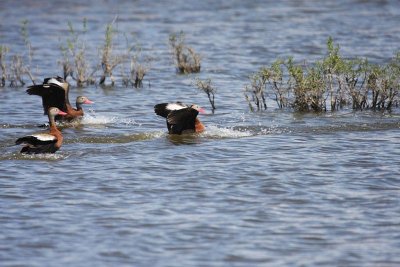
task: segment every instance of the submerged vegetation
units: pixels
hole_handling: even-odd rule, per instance
[[[281,59],[276,60],[269,67],[263,67],[249,77],[250,83],[245,86],[245,97],[251,110],[260,110],[267,109],[266,96],[271,96],[276,102],[279,108],[292,108],[297,111],[304,112],[314,111],[312,112],[335,111],[350,106],[355,110],[371,109],[376,110],[389,110],[394,106],[399,106],[400,76],[400,53],[396,54],[387,65],[380,65],[369,63],[367,59],[344,59],[340,53],[340,47],[334,43],[331,37],[327,41],[327,52],[324,58],[312,64],[296,64],[291,57],[285,60]]]

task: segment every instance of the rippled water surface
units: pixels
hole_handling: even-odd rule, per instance
[[[25,94],[25,88],[0,88],[0,266],[400,266],[400,111],[396,109],[389,113],[344,110],[336,113],[318,114],[298,114],[288,110],[278,111],[270,98],[267,112],[250,113],[242,92],[248,75],[279,57],[294,56],[296,60],[313,60],[324,56],[326,38],[332,35],[346,57],[368,57],[372,62],[385,63],[400,49],[400,4],[396,1],[93,1],[4,1],[0,3],[0,42],[10,47],[12,52],[25,53],[19,31],[21,20],[28,18],[30,37],[34,51],[32,63],[39,80],[49,76],[61,75],[59,45],[66,37],[68,20],[79,28],[84,17],[88,18],[88,56],[95,59],[103,42],[105,25],[118,15],[117,31],[133,34],[147,56],[154,57],[142,89],[125,88],[119,81],[114,88],[95,87],[71,88],[71,100],[78,95],[87,95],[95,104],[85,109],[86,115],[81,124],[59,125],[64,136],[64,146],[54,155],[28,156],[18,154],[20,147],[12,145],[19,136],[46,130],[37,126],[46,122],[39,98]],[[153,113],[153,106],[158,103],[177,100],[199,104],[209,111],[199,117],[208,129],[199,135],[168,136],[164,120]],[[187,40],[202,56],[202,72],[198,75],[176,75],[168,47],[168,34],[182,30],[186,33]],[[195,76],[210,77],[217,89],[215,114],[210,111],[207,97],[190,85]],[[115,42],[126,42],[119,34]]]

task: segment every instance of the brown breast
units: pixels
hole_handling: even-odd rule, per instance
[[[196,118],[195,123],[195,132],[198,133],[203,132],[205,130],[205,126],[199,121],[200,120]]]
[[[78,110],[77,110],[73,108],[69,105],[67,107],[67,115],[63,117],[65,118],[63,119],[69,120],[74,119],[74,118],[83,116],[84,113],[82,109]]]
[[[56,137],[57,139],[57,143],[56,141],[55,147],[60,148],[62,144],[63,140],[63,137],[60,131],[59,131],[55,126],[50,128],[50,134]]]

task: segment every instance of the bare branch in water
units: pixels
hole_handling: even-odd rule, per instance
[[[206,93],[210,103],[213,111],[216,109],[215,104],[215,96],[216,90],[211,84],[211,79],[200,80],[199,78],[196,78],[193,83],[193,84],[197,86],[198,89]]]

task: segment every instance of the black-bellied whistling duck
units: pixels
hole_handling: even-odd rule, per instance
[[[63,140],[62,134],[57,128],[55,122],[55,117],[58,115],[68,115],[64,112],[55,107],[50,107],[47,113],[49,119],[50,129],[50,133],[43,133],[35,134],[23,137],[16,140],[16,145],[23,144],[25,146],[21,149],[20,153],[34,154],[47,153],[54,153],[61,147]]]
[[[84,104],[90,104],[94,103],[87,98],[88,97],[82,96],[78,96],[76,99],[76,109],[72,108],[71,105],[67,105],[67,115],[64,117],[61,118],[70,121],[76,118],[82,117],[84,114],[82,106]]]
[[[29,86],[26,92],[30,95],[37,95],[42,97],[42,102],[45,114],[47,114],[48,109],[51,107],[56,107],[62,111],[66,112],[68,114],[64,117],[56,116],[56,120],[66,120],[70,121],[76,118],[83,116],[84,114],[82,107],[82,104],[89,104],[94,103],[87,98],[83,96],[78,96],[76,100],[76,110],[72,107],[69,101],[69,85],[62,77],[56,76],[58,77],[45,78],[43,84],[39,85],[35,85]]]
[[[154,108],[156,114],[165,118],[167,122],[167,127],[170,134],[177,134],[188,133],[192,132],[199,133],[204,131],[205,127],[196,116],[200,113],[204,113],[204,109],[196,105],[186,105],[180,102],[175,103],[163,103],[155,105]]]

